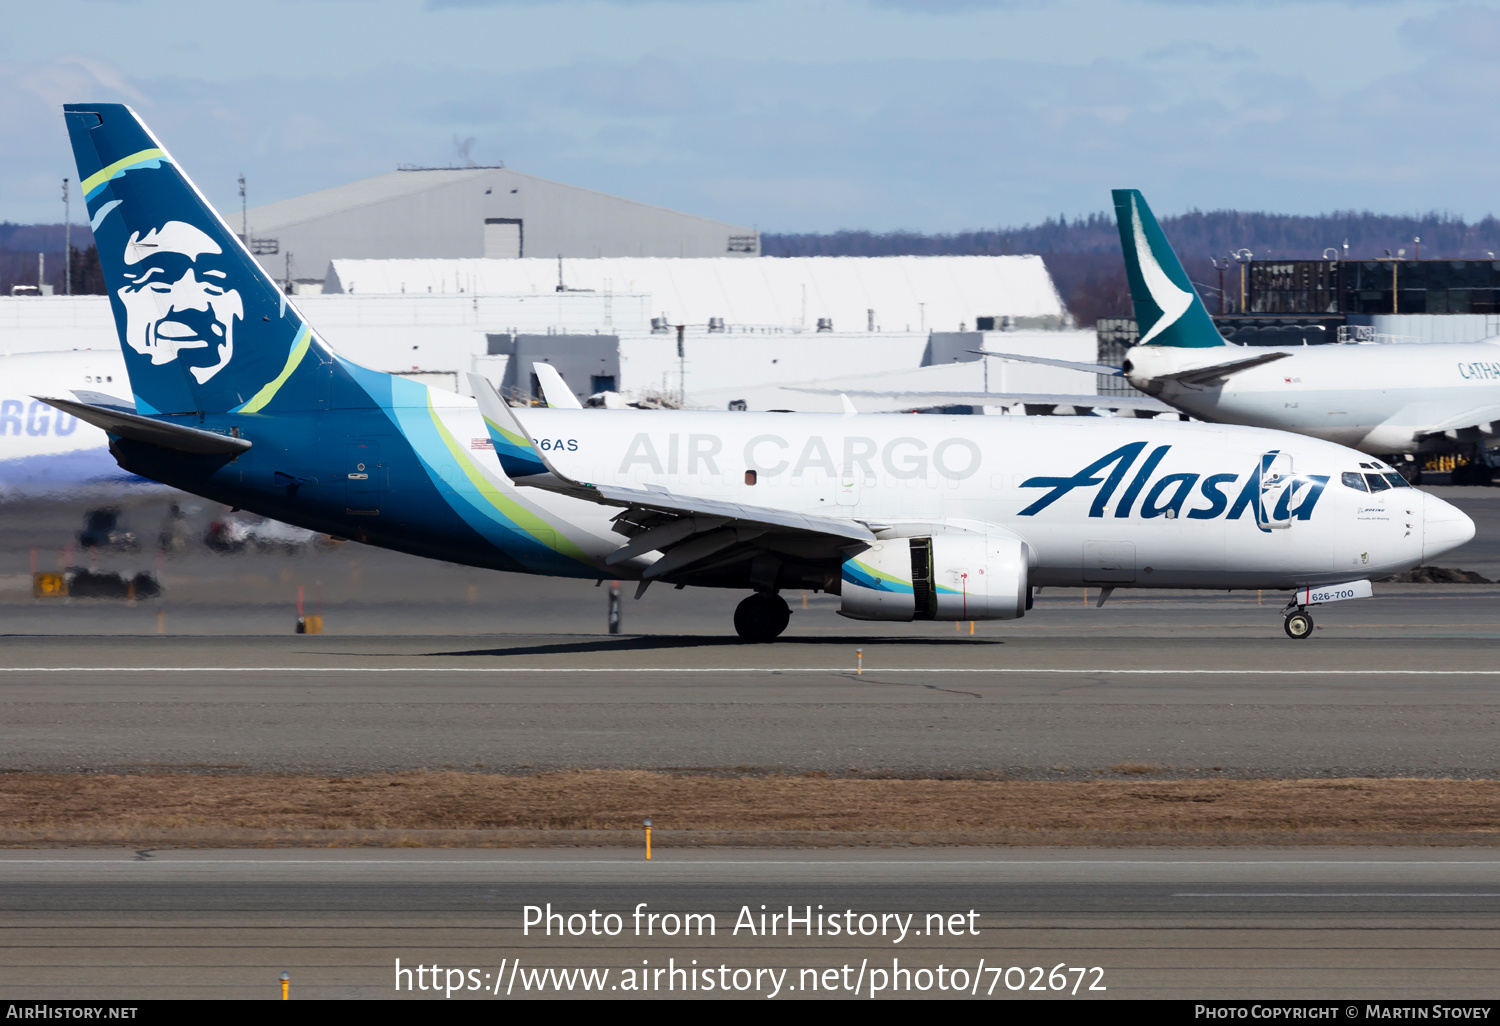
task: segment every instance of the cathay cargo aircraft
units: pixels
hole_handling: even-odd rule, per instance
[[[327,346],[128,107],[75,103],[64,108],[128,370],[131,397],[93,402],[50,396],[51,405],[105,430],[123,469],[296,525],[402,551],[496,570],[744,590],[734,627],[747,640],[771,640],[788,625],[784,588],[815,589],[838,595],[846,617],[886,621],[1012,619],[1025,615],[1037,585],[1076,586],[1288,590],[1287,633],[1305,638],[1312,628],[1308,605],[1370,594],[1370,579],[1413,566],[1470,539],[1474,525],[1464,514],[1351,449],[1320,440],[1251,428],[1129,419],[968,417],[510,408],[476,377],[477,400],[360,367]]]
[[[1140,339],[1120,368],[1005,354],[992,355],[1126,377],[1137,388],[1176,409],[1203,420],[1288,430],[1343,444],[1369,454],[1459,453],[1475,460],[1470,483],[1488,483],[1492,476],[1487,449],[1500,435],[1500,339],[1461,344],[1432,343],[1344,344],[1292,347],[1247,347],[1228,344],[1220,335],[1139,190],[1112,191]]]

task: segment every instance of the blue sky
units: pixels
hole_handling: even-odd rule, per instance
[[[189,0],[55,0],[5,4],[0,47],[0,220],[60,221],[59,179],[73,172],[59,105],[76,100],[120,100],[133,105],[214,202],[237,210],[236,175],[246,173],[253,205],[392,170],[399,163],[449,164],[469,138],[473,159],[770,231],[887,230],[952,231],[1107,209],[1110,187],[1141,187],[1160,215],[1198,207],[1305,213],[1354,208],[1396,213],[1442,210],[1473,218],[1496,210],[1494,168],[1500,165],[1500,4],[1404,0],[696,0],[268,0],[236,5]]]

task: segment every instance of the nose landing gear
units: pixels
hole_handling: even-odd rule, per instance
[[[1297,588],[1292,594],[1288,603],[1281,611],[1284,617],[1284,630],[1289,638],[1300,640],[1310,636],[1314,628],[1314,621],[1307,611],[1310,606],[1355,599],[1372,597],[1373,589],[1370,579],[1361,579],[1329,585],[1319,586],[1304,585]]]
[[[1299,608],[1294,612],[1289,613],[1286,617],[1284,623],[1284,630],[1288,637],[1298,640],[1304,639],[1310,636],[1314,627],[1314,621],[1308,613]]]
[[[737,607],[734,614],[734,627],[742,640],[753,643],[769,642],[779,636],[787,627],[791,613],[787,603],[778,595],[756,593],[746,598]]]

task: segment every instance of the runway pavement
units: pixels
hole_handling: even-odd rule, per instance
[[[1280,632],[1280,595],[1120,591],[1101,609],[1095,591],[1048,589],[1022,621],[974,624],[859,624],[834,615],[837,599],[791,592],[792,627],[777,645],[739,645],[728,625],[738,594],[654,587],[637,603],[625,585],[624,636],[605,634],[606,591],[585,582],[482,572],[363,547],[221,556],[194,546],[160,560],[150,550],[158,511],[126,510],[145,547],[86,556],[66,552],[82,510],[5,506],[0,565],[0,770],[126,770],[153,767],[346,772],[484,765],[488,770],[609,767],[988,773],[1055,779],[1090,776],[1126,761],[1159,766],[1163,775],[1496,775],[1500,710],[1500,587],[1485,585],[1377,585],[1377,598],[1318,607],[1313,638],[1295,643]],[[34,549],[38,566],[93,558],[102,569],[157,572],[166,587],[160,600],[33,600],[27,571]],[[1500,577],[1500,490],[1438,489],[1476,516],[1482,535],[1445,563]],[[306,612],[324,615],[324,636],[292,634],[300,588]],[[190,536],[213,511],[198,510]]]
[[[1343,851],[1086,853],[861,851],[680,853],[659,846],[649,864],[636,853],[255,851],[221,852],[0,852],[0,994],[7,998],[274,997],[287,970],[293,998],[396,997],[397,968],[440,967],[442,985],[463,987],[451,996],[503,1000],[532,996],[629,995],[626,971],[652,970],[646,997],[679,996],[689,980],[701,996],[773,997],[822,996],[919,995],[988,999],[1048,996],[1063,1000],[1136,997],[1492,1000],[1500,958],[1500,861],[1463,852]],[[663,935],[680,924],[632,917],[642,902],[644,915],[710,914],[713,935]],[[600,913],[596,919],[555,919],[553,936],[522,933],[526,906],[547,907],[562,915]],[[536,971],[581,968],[609,970],[588,992],[575,976],[572,991]],[[410,973],[399,996],[445,1001]],[[761,930],[761,906],[784,915],[774,936]],[[786,906],[814,923],[786,935]],[[867,935],[832,935],[833,917]],[[938,990],[938,964],[949,989]]]
[[[1053,639],[1042,632],[995,628],[977,635],[897,641],[831,635],[751,647],[705,636],[609,637],[550,636],[375,638],[9,638],[0,640],[0,770],[113,771],[149,768],[345,772],[482,766],[491,771],[567,768],[764,769],[785,772],[995,773],[1021,778],[1080,779],[1125,762],[1155,765],[1163,776],[1493,776],[1500,771],[1500,671],[1490,639],[1450,627],[1448,637],[1323,637],[1305,643],[1214,628],[1167,643],[1126,633]]]

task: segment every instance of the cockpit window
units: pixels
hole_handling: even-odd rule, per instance
[[[1364,492],[1369,491],[1363,477],[1360,473],[1352,472],[1344,472],[1342,475],[1342,483],[1346,486],[1359,491]]]
[[[1376,473],[1366,473],[1364,477],[1369,487],[1369,492],[1378,492],[1386,490],[1391,487],[1390,483],[1385,479],[1383,475]]]
[[[1393,488],[1397,488],[1410,487],[1410,484],[1397,472],[1388,472],[1383,475]]]

